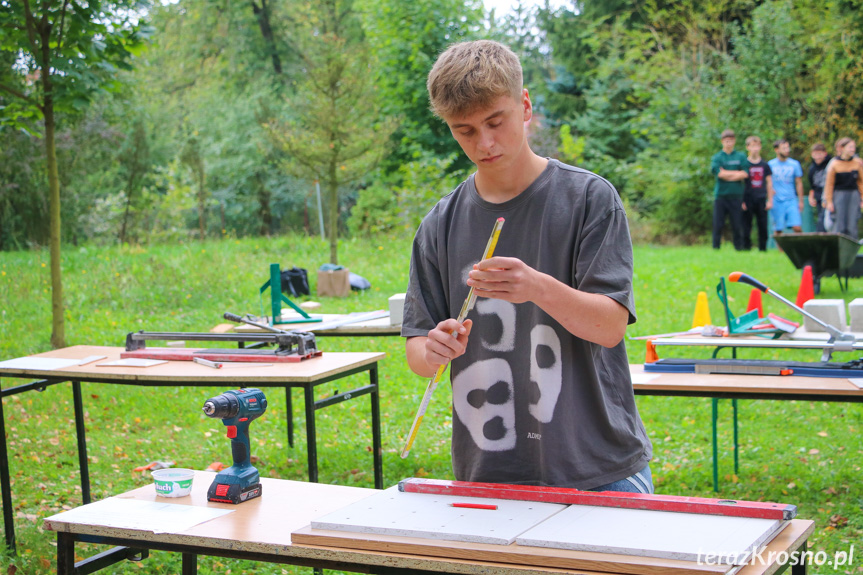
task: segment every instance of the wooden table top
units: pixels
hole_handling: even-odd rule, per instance
[[[725,392],[738,393],[821,395],[827,397],[863,398],[863,389],[846,378],[820,378],[816,377],[726,374],[663,373],[657,372],[644,372],[644,365],[629,365],[633,380],[633,386],[636,392],[667,391]]]
[[[0,368],[0,377],[5,376],[36,378],[61,378],[85,381],[110,381],[120,383],[212,383],[216,386],[228,381],[246,384],[273,384],[310,383],[373,364],[385,357],[386,353],[342,352],[325,352],[320,356],[292,363],[275,363],[264,366],[257,366],[253,363],[244,364],[240,367],[230,367],[215,369],[189,361],[173,361],[148,367],[99,366],[99,364],[119,359],[125,348],[117,347],[79,345],[38,354],[29,357],[82,359],[88,356],[107,356],[102,360],[58,369]]]
[[[499,546],[450,542],[436,542],[452,547],[448,557],[435,556],[428,551],[410,553],[409,547],[376,549],[372,546],[366,549],[323,545],[302,544],[292,541],[292,533],[307,531],[312,520],[380,492],[370,489],[262,478],[263,496],[236,506],[206,502],[206,492],[215,474],[197,470],[190,497],[171,499],[157,497],[152,484],[123,494],[117,498],[230,509],[234,512],[190,528],[180,533],[158,533],[65,520],[62,513],[45,519],[43,527],[51,531],[119,538],[140,542],[153,542],[273,555],[276,562],[280,556],[365,565],[385,565],[391,567],[472,574],[493,572],[508,575],[563,573],[603,573],[611,570],[555,566],[560,557],[593,556],[593,565],[600,565],[595,557],[603,554],[536,548],[537,561],[534,565],[507,563],[494,558]],[[814,530],[814,521],[794,520],[767,547],[772,551],[797,549]],[[654,559],[631,556],[607,555],[607,561],[621,560],[629,564],[646,563],[651,573],[668,573]],[[776,570],[776,566],[747,565],[739,573],[743,575],[768,575]],[[689,563],[693,574],[716,573],[727,569]],[[412,538],[402,538],[408,546]],[[421,545],[430,540],[418,540]]]

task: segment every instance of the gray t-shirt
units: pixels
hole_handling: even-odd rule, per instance
[[[588,489],[627,477],[644,468],[653,451],[636,408],[624,341],[610,349],[575,337],[533,303],[516,304],[480,296],[469,316],[474,322],[466,353],[452,362],[453,410],[452,458],[455,478],[466,481],[544,485]],[[636,322],[632,290],[633,256],[625,211],[612,184],[590,172],[551,160],[541,175],[518,197],[496,205],[479,197],[472,176],[439,202],[423,220],[414,241],[402,332],[404,337],[425,336],[439,321],[457,316],[469,289],[466,282],[470,268],[481,258],[496,218],[506,218],[494,255],[519,258],[528,265],[582,291],[606,295],[629,309],[629,323]]]

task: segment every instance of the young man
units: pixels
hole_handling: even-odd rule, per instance
[[[753,217],[756,221],[758,237],[758,251],[766,251],[768,236],[768,211],[773,205],[768,199],[768,190],[772,188],[771,170],[767,162],[760,156],[761,148],[761,139],[757,136],[750,136],[746,138],[747,159],[748,163],[747,167],[748,177],[745,181],[745,187],[743,205],[743,248],[750,251],[752,247],[751,231]]]
[[[478,170],[431,210],[420,225],[414,241],[402,332],[409,366],[416,374],[430,378],[440,365],[450,363],[453,394],[452,461],[457,480],[556,486],[583,489],[653,492],[649,466],[652,449],[635,404],[624,341],[626,326],[636,320],[632,289],[633,257],[625,212],[614,186],[597,175],[534,154],[524,132],[533,112],[518,59],[506,46],[486,40],[452,45],[438,58],[427,79],[431,105]],[[497,218],[506,218],[493,258],[478,262]],[[455,320],[471,286],[477,289],[476,307],[462,325]]]
[[[819,142],[813,145],[811,149],[811,156],[812,162],[808,169],[808,178],[810,185],[810,190],[808,194],[809,205],[814,209],[816,221],[816,232],[825,232],[824,217],[822,202],[822,198],[826,175],[826,169],[829,162],[832,158],[826,149],[825,145]]]
[[[773,145],[776,157],[768,162],[772,173],[773,194],[768,193],[773,205],[771,212],[776,233],[783,233],[789,228],[798,233],[802,231],[801,215],[803,208],[803,202],[802,167],[797,160],[790,158],[790,145],[786,139],[777,139]]]
[[[714,155],[711,161],[711,172],[715,175],[714,196],[713,227],[713,249],[719,249],[721,244],[721,237],[726,215],[728,216],[732,228],[733,244],[736,250],[744,250],[742,209],[744,189],[744,180],[748,177],[746,156],[742,153],[734,150],[736,139],[734,131],[727,129],[721,133],[722,150]]]

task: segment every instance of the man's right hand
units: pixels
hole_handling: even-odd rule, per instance
[[[446,364],[465,353],[468,340],[472,325],[472,320],[467,320],[462,324],[451,318],[441,322],[429,333],[425,343],[425,362],[436,370],[442,365]],[[457,337],[452,335],[455,330]]]
[[[432,377],[439,367],[446,364],[465,353],[468,340],[472,325],[472,320],[465,320],[462,325],[455,319],[451,318],[441,322],[424,337],[409,338],[406,343],[406,350],[409,367],[417,374],[426,377]],[[455,330],[457,337],[452,337]]]

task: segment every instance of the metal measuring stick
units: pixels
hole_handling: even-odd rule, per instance
[[[428,384],[409,433],[408,438],[401,453],[401,458],[407,458],[418,431],[419,427],[428,407],[432,394],[436,388],[446,368],[446,363],[440,366]],[[497,243],[501,229],[504,223],[504,218],[500,217],[496,221],[481,260],[491,258]],[[471,287],[457,318],[458,323],[463,323],[470,310],[474,307],[476,299],[475,288]],[[451,335],[456,338],[459,334],[455,329]]]

